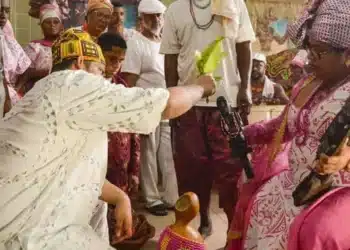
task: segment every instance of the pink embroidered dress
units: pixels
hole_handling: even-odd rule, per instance
[[[228,234],[228,242],[231,249],[243,249],[244,239],[245,239],[253,204],[254,200],[264,184],[268,182],[272,177],[287,171],[289,171],[288,156],[290,146],[290,142],[283,144],[281,152],[276,157],[270,167],[268,167],[269,157],[269,148],[271,147],[272,139],[278,127],[282,125],[284,115],[287,111],[286,107],[281,115],[277,118],[269,121],[265,121],[246,126],[244,132],[248,139],[253,137],[255,133],[264,134],[267,144],[255,144],[254,142],[250,141],[253,147],[253,150],[251,162],[254,169],[255,178],[241,185],[239,192],[239,199],[235,208],[233,219]],[[293,89],[291,99],[292,101],[298,92],[303,82],[299,82]]]
[[[0,35],[1,49],[3,64],[3,72],[5,81],[8,85],[10,97],[13,104],[17,102],[20,97],[17,93],[13,88],[13,86],[16,82],[19,76],[26,71],[30,64],[30,60],[22,48],[18,43],[14,35],[11,23],[8,21],[2,30],[2,34]]]
[[[30,58],[31,62],[30,68],[39,71],[47,72],[47,74],[49,74],[51,70],[52,66],[52,55],[51,48],[53,43],[44,39],[40,40],[35,40],[29,43],[24,49],[24,50],[29,58]],[[35,82],[41,79],[30,79],[30,81],[26,83],[25,90],[26,88],[26,92],[30,90],[34,85]]]
[[[284,130],[284,141],[290,141],[291,145],[288,158],[290,170],[278,173],[265,183],[255,195],[247,215],[250,219],[246,221],[247,228],[240,246],[234,245],[235,241],[230,240],[228,249],[271,250],[285,250],[287,247],[289,228],[294,219],[300,212],[304,208],[298,208],[293,205],[292,193],[296,186],[309,172],[315,158],[317,149],[320,143],[320,139],[325,132],[331,122],[344,104],[350,93],[350,81],[341,85],[331,91],[316,91],[310,98],[305,105],[300,108],[296,108],[292,102],[287,111],[287,123]],[[265,123],[250,126],[250,132],[246,131],[246,136],[250,145],[260,145],[269,141],[281,124],[280,117]],[[350,174],[342,172],[335,177],[337,185],[350,186]]]

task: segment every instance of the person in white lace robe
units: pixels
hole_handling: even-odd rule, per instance
[[[109,246],[105,211],[107,203],[116,205],[117,237],[122,240],[131,235],[131,212],[130,201],[125,193],[105,180],[107,164],[107,131],[129,132],[147,134],[154,130],[161,120],[176,117],[182,114],[203,97],[209,96],[215,92],[215,84],[213,78],[209,76],[200,77],[191,85],[166,89],[156,89],[126,88],[121,85],[113,85],[101,76],[104,72],[104,60],[101,50],[87,33],[71,28],[63,34],[53,46],[53,73],[39,81],[35,85],[0,122],[0,249],[13,250],[28,249],[56,249],[93,250],[114,249]]]

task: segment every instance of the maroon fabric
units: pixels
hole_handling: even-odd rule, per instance
[[[109,132],[108,135],[108,160],[107,179],[113,184],[117,186],[127,193],[129,190],[129,176],[139,176],[140,164],[140,140],[139,135],[130,133]],[[116,84],[121,84],[126,86],[126,83],[122,77],[118,74],[112,78],[112,82]]]
[[[38,43],[44,46],[48,47],[52,47],[53,43],[53,42],[48,40],[42,39],[40,40],[34,40],[30,42],[34,43]]]
[[[129,179],[130,174],[139,177],[140,157],[140,147],[139,136],[135,134],[121,133],[116,132],[114,133],[108,133],[108,137],[109,141],[108,146],[108,160],[107,179],[113,184],[117,186],[123,190],[123,191],[128,192],[129,186],[128,187]]]
[[[221,118],[220,113],[217,108],[205,107],[194,107],[184,115],[172,122],[172,129],[173,145],[175,166],[177,174],[180,195],[188,191],[194,192],[199,196],[201,212],[207,212],[209,208],[211,190],[214,180],[219,192],[219,204],[226,212],[231,211],[237,200],[237,182],[241,173],[240,162],[231,158],[231,152],[228,139],[221,131]],[[227,213],[229,220],[231,216]]]
[[[124,133],[114,132],[112,133],[108,133],[108,157],[107,180],[120,188],[124,191],[128,193],[130,188],[129,183],[131,176],[139,177],[140,161],[140,140],[138,134]],[[107,216],[110,235],[110,239],[113,239],[113,235],[115,235],[115,229],[114,206],[109,206],[108,216]],[[126,85],[124,80],[118,75],[112,78],[113,83]]]

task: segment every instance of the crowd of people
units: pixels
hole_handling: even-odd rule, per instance
[[[349,220],[345,213],[350,210],[350,139],[334,140],[340,134],[350,135],[350,6],[346,0],[314,0],[288,29],[290,39],[301,51],[292,63],[301,70],[300,79],[288,97],[282,86],[266,77],[267,61],[265,54],[251,52],[255,35],[244,0],[176,0],[167,8],[160,0],[141,0],[138,6],[138,23],[134,30],[124,27],[125,10],[120,2],[107,0],[89,0],[83,25],[65,30],[66,15],[56,3],[37,4],[30,2],[38,11],[31,10],[31,15],[37,17],[43,34],[42,39],[32,41],[22,48],[17,42],[9,20],[10,0],[0,0],[0,59],[1,67],[0,111],[4,116],[0,124],[0,250],[39,249],[130,249],[138,249],[155,234],[152,222],[133,211],[131,201],[140,191],[147,211],[156,216],[166,216],[174,207],[180,195],[193,191],[198,197],[200,205],[200,234],[206,239],[217,229],[227,236],[226,250],[304,250],[349,250],[350,246]],[[223,95],[232,109],[238,111],[244,123],[243,133],[248,146],[252,148],[251,161],[255,177],[247,181],[242,171],[242,159],[233,157],[228,135],[223,132],[222,118],[215,99]],[[195,55],[221,36],[225,56],[214,76],[221,76],[220,84],[211,74],[199,76],[195,66]],[[331,188],[303,206],[296,206],[294,191],[310,173],[333,180]],[[284,111],[277,118],[248,125],[251,106],[261,104],[285,104]],[[227,216],[229,228],[213,229],[209,208],[213,188],[217,188],[220,206]]]

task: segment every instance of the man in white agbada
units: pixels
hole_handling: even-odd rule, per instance
[[[267,60],[265,55],[260,53],[255,53],[253,56],[253,64],[251,76],[252,95],[253,105],[260,105],[261,103],[270,104],[277,104],[284,105],[288,103],[289,99],[286,94],[283,88],[280,84],[272,82],[266,75],[266,68]]]
[[[104,72],[104,60],[101,50],[86,32],[71,29],[63,33],[53,47],[53,73],[40,81],[11,110],[0,123],[0,250],[11,250],[68,249],[81,250],[114,249],[109,246],[106,224],[105,206],[102,201],[116,205],[117,236],[122,240],[131,235],[131,210],[130,201],[125,193],[105,180],[107,161],[107,131],[131,132],[147,134],[155,129],[161,118],[168,119],[184,113],[203,96],[209,96],[215,89],[214,80],[208,76],[199,78],[192,86],[164,89],[126,88],[120,85],[112,85],[101,76]]]
[[[249,113],[251,101],[249,85],[251,69],[251,41],[255,41],[255,36],[244,0],[177,0],[170,5],[165,15],[165,21],[160,52],[165,55],[165,74],[167,87],[188,85],[196,76],[194,73],[195,65],[194,55],[196,50],[201,51],[216,39],[224,36],[223,48],[227,55],[214,75],[223,78],[215,96],[210,97],[207,103],[206,98],[198,102],[194,108],[172,123],[174,143],[174,156],[179,188],[180,192],[195,191],[199,197],[200,203],[201,226],[199,230],[203,236],[211,235],[212,229],[209,213],[209,206],[212,186],[214,182],[218,184],[220,206],[224,210],[230,222],[237,197],[237,181],[241,172],[238,167],[234,167],[230,154],[230,148],[226,137],[222,135],[220,125],[220,113],[216,106],[216,97],[225,96],[231,106],[240,108],[244,117]]]
[[[142,0],[139,5],[138,11],[143,22],[143,28],[142,33],[135,33],[132,39],[128,41],[128,48],[125,59],[122,66],[122,72],[129,86],[137,86],[145,89],[150,88],[166,88],[164,73],[164,55],[159,54],[161,38],[160,33],[163,26],[163,15],[166,9],[165,5],[158,0]],[[172,153],[169,121],[162,120],[157,129],[150,134],[145,136],[141,136],[141,155],[140,182],[144,197],[146,201],[146,206],[149,212],[157,216],[164,216],[168,214],[167,208],[174,206],[178,198],[177,182]],[[162,198],[158,188],[158,168],[161,172],[164,191]]]

